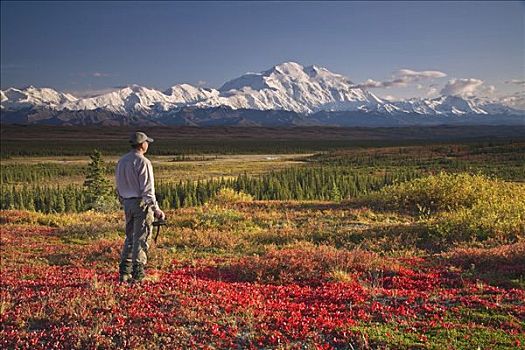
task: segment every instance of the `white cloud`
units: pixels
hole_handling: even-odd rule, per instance
[[[387,95],[382,97],[380,97],[384,100],[391,102],[399,100],[399,99],[391,95]]]
[[[73,74],[74,76],[78,76],[83,78],[90,77],[101,78],[114,76],[114,74],[101,72],[82,72]]]
[[[504,96],[500,98],[500,102],[510,107],[517,108],[515,109],[525,110],[525,93],[524,91],[520,91],[513,94],[512,95]]]
[[[351,87],[360,88],[375,88],[384,87],[383,82],[376,81],[372,79],[367,79],[364,83],[358,84]]]
[[[483,90],[484,93],[492,95],[496,91],[496,87],[494,85],[490,85],[486,87]]]
[[[483,83],[482,80],[471,78],[466,79],[455,79],[449,80],[447,84],[443,88],[440,92],[441,95],[446,95],[467,96],[471,96],[475,94]]]
[[[513,79],[514,80],[505,81],[505,83],[510,84],[521,85],[525,86],[525,80],[521,80]]]
[[[408,69],[402,69],[398,71],[397,70],[396,76],[411,80],[412,81],[418,81],[424,79],[429,79],[442,78],[447,76],[447,74],[443,72],[439,71],[431,71],[433,70],[425,71],[415,71]]]
[[[352,87],[357,88],[362,88],[366,89],[371,88],[382,88],[401,87],[405,87],[414,82],[418,82],[424,80],[446,77],[448,74],[438,71],[416,71],[408,69],[403,69],[396,71],[391,80],[382,81],[378,81],[371,79],[366,80],[366,81],[360,84],[353,85]],[[424,86],[418,83],[417,88],[420,89]]]
[[[351,86],[354,88],[362,88],[366,89],[371,88],[384,88],[399,87],[403,87],[407,86],[407,82],[403,79],[396,79],[388,81],[377,81],[372,79],[368,79],[363,83]]]
[[[426,94],[428,96],[432,96],[436,94],[438,90],[434,87],[429,87],[429,89]]]
[[[110,75],[109,73],[95,72],[91,74],[93,75],[91,76],[96,77],[109,77]]]

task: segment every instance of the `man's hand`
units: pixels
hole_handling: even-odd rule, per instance
[[[165,214],[162,210],[158,209],[155,209],[154,212],[154,216],[159,219],[165,219]]]

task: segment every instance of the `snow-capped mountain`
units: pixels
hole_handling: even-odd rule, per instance
[[[524,112],[513,109],[496,102],[474,97],[470,98],[455,96],[440,96],[435,98],[413,99],[392,102],[380,99],[372,93],[356,86],[349,78],[315,65],[304,67],[296,62],[286,62],[259,73],[247,73],[225,83],[218,89],[198,87],[187,84],[178,84],[164,91],[135,85],[124,87],[111,92],[88,98],[80,98],[48,88],[36,88],[32,86],[22,89],[10,88],[0,92],[2,113],[31,109],[40,111],[45,110],[47,115],[82,112],[91,116],[98,111],[126,117],[136,117],[147,118],[153,121],[168,118],[184,108],[202,109],[227,108],[235,110],[284,111],[294,112],[303,115],[313,115],[320,112],[347,112],[380,115],[386,117],[396,117],[405,115],[442,117],[459,116],[516,115],[523,116]]]
[[[135,85],[94,97],[78,99],[68,94],[66,99],[60,100],[51,95],[48,103],[39,102],[32,105],[47,107],[54,110],[69,110],[73,111],[102,109],[116,113],[146,115],[153,112],[164,111],[183,106],[194,106],[203,108],[225,106],[235,109],[284,110],[302,113],[311,113],[322,110],[361,110],[366,111],[381,110],[385,103],[375,95],[359,88],[353,88],[353,83],[344,76],[314,65],[306,67],[294,62],[287,62],[260,73],[248,73],[225,83],[218,89],[208,89],[185,84],[176,85],[163,92]],[[5,101],[2,90],[2,106],[8,109],[14,109],[26,100],[24,107],[30,106],[32,100],[25,97],[34,94],[34,88],[30,90],[7,89]],[[24,93],[24,98],[9,91],[14,90]],[[58,95],[60,93],[50,89],[42,89]],[[34,101],[40,100],[36,95]]]
[[[349,79],[341,75],[333,73],[326,69],[315,65],[304,67],[294,62],[286,62],[261,73],[248,73],[240,77],[225,83],[219,90],[221,98],[219,103],[237,109],[241,108],[265,110],[285,110],[303,113],[311,113],[322,110],[358,110],[362,108],[372,110],[383,104],[383,101],[371,93],[358,88],[352,88],[353,84]]]
[[[164,94],[170,97],[171,103],[179,105],[185,105],[198,103],[204,101],[211,100],[218,97],[219,93],[217,90],[198,87],[195,87],[189,84],[179,84],[173,86],[165,91]]]
[[[457,96],[440,96],[435,98],[419,99],[412,99],[401,101],[391,102],[397,109],[397,111],[404,113],[412,113],[421,115],[436,116],[450,116],[475,115],[524,114],[522,112],[493,101],[474,97],[468,98]]]
[[[80,110],[92,110],[101,109],[116,113],[125,114],[134,114],[147,115],[155,105],[160,104],[165,105],[170,103],[169,97],[163,93],[154,89],[147,88],[136,85],[132,85],[118,90],[101,95],[93,97],[81,99],[63,104],[58,109],[63,110],[63,109],[75,111]]]
[[[183,106],[192,105],[202,101],[207,101],[218,95],[217,90],[199,88],[186,84],[180,84],[172,87],[163,92],[157,90],[135,85],[128,86],[112,92],[93,97],[78,100],[63,104],[57,109],[64,110],[70,110],[74,111],[103,109],[114,113],[118,113],[126,115],[149,115],[153,113],[168,111],[175,108]]]
[[[78,99],[71,94],[63,93],[57,91],[49,88],[37,88],[33,86],[30,86],[23,89],[9,88],[4,91],[0,91],[1,103],[1,109],[10,109],[15,110],[33,107],[45,107],[51,109],[59,109],[64,104],[77,101]]]

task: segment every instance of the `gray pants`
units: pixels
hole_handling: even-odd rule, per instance
[[[123,202],[125,214],[126,225],[125,230],[126,236],[121,255],[120,274],[130,274],[135,268],[143,269],[147,262],[147,252],[149,247],[148,242],[152,232],[152,225],[154,218],[154,213],[150,205],[144,205],[141,199],[124,199]]]

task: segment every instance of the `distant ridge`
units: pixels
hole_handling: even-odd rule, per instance
[[[91,124],[114,125],[254,125],[332,125],[336,126],[369,125],[389,126],[411,125],[466,124],[472,123],[493,124],[516,124],[525,125],[525,111],[514,109],[497,102],[478,97],[442,96],[432,98],[412,99],[394,102],[383,100],[367,90],[358,87],[346,77],[315,65],[304,67],[296,62],[285,62],[260,73],[247,73],[225,83],[218,89],[197,87],[187,84],[180,84],[163,91],[136,85],[127,86],[111,92],[88,98],[80,98],[48,88],[38,88],[31,86],[21,89],[11,88],[1,91],[1,123],[34,123],[64,125],[87,125]]]

